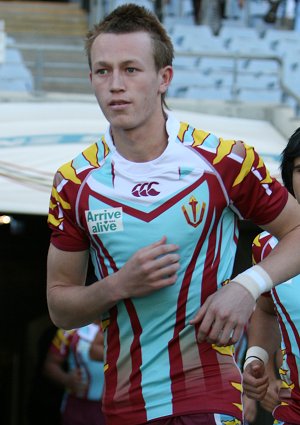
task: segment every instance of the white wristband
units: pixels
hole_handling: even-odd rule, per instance
[[[252,346],[247,350],[245,358],[244,367],[244,371],[247,365],[255,360],[259,360],[263,362],[266,366],[267,362],[268,364],[269,356],[266,350],[258,346]]]
[[[263,268],[258,265],[255,265],[242,273],[233,278],[232,281],[241,285],[247,289],[251,294],[256,301],[259,296],[263,293],[271,290],[274,285],[272,280],[267,272]]]

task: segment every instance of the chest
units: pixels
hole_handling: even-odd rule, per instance
[[[216,175],[209,170],[198,168],[175,167],[167,169],[160,169],[155,173],[135,176],[131,176],[118,170],[98,170],[87,180],[78,203],[80,220],[91,240],[103,246],[113,254],[114,258],[120,256],[125,245],[128,256],[141,247],[159,240],[162,236],[166,236],[168,241],[179,245],[190,252],[193,245],[200,239],[203,234],[209,234],[213,228],[218,228],[218,223],[229,210],[226,195]]]

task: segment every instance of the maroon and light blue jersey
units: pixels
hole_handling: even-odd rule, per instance
[[[99,330],[99,326],[93,323],[92,323],[84,327],[67,331],[60,329],[58,329],[50,346],[50,351],[54,353],[67,363],[67,370],[71,371],[75,369],[80,369],[82,379],[87,386],[83,394],[76,394],[76,397],[89,400],[97,401],[101,400],[102,396],[104,383],[103,362],[92,360],[89,354],[92,342]],[[64,404],[68,393],[66,392],[63,403]]]
[[[209,295],[215,292],[231,277],[238,239],[237,219],[250,219],[261,225],[270,222],[276,218],[287,202],[287,190],[270,176],[258,154],[245,144],[241,155],[234,153],[235,141],[218,138],[212,134],[192,127],[169,116],[167,123],[168,145],[160,157],[145,163],[134,163],[125,159],[117,152],[109,131],[96,143],[59,169],[54,180],[48,221],[52,231],[51,242],[59,249],[69,251],[89,250],[97,278],[101,279],[119,270],[137,250],[166,236],[168,243],[179,244],[180,266],[176,283],[144,297],[122,300],[103,315],[103,327],[105,334],[105,390],[102,404],[109,425],[137,425],[156,418],[201,412],[222,413],[242,419],[241,390],[241,375],[233,357],[233,347],[219,347],[206,343],[199,344],[196,339],[198,326],[191,326],[189,322]]]
[[[275,419],[289,423],[295,424],[299,423],[300,413],[300,316],[300,275],[299,275],[279,285],[272,289],[271,293],[277,315],[279,326],[281,333],[281,346],[283,362],[279,370],[282,384],[279,394],[281,404],[274,409],[273,414]],[[275,237],[266,232],[262,232],[255,239],[253,243],[253,258],[254,262],[259,262],[269,254],[278,242]]]

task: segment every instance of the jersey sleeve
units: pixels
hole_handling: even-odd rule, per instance
[[[66,331],[62,329],[58,329],[50,345],[49,351],[59,356],[64,359],[68,356],[71,341],[75,331],[74,330]]]
[[[263,225],[272,221],[280,214],[287,202],[288,197],[288,193],[286,189],[281,183],[271,176],[263,161],[254,148],[240,141],[236,142],[224,140],[220,139],[216,154],[213,160],[213,164],[219,173],[228,194],[231,208],[243,219],[251,219],[256,225]]]
[[[262,232],[255,237],[252,244],[252,261],[253,265],[257,264],[260,262],[269,255],[272,250],[277,243],[277,239],[273,236],[267,232]],[[262,295],[270,297],[271,295],[271,291],[262,294]]]
[[[76,201],[81,182],[81,178],[76,174],[71,161],[60,168],[55,175],[50,200],[48,219],[48,224],[51,231],[51,242],[56,248],[67,251],[81,251],[89,248],[89,241],[87,236],[81,227],[77,224],[76,209]]]
[[[267,232],[262,232],[255,237],[252,244],[252,262],[254,265],[260,262],[269,255],[272,250],[276,244],[277,242],[276,240],[272,235]]]

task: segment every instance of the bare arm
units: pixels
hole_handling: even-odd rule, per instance
[[[179,256],[176,252],[179,246],[172,244],[167,244],[165,236],[161,240],[137,251],[120,270],[110,276],[96,282],[89,286],[85,286],[88,260],[88,251],[74,252],[61,251],[50,244],[48,256],[47,273],[47,298],[49,311],[51,318],[56,325],[65,329],[80,327],[99,319],[101,314],[105,312],[121,300],[127,298],[144,296],[152,292],[175,283],[177,278],[177,271],[179,267]]]
[[[279,216],[272,222],[262,227],[277,238],[279,242],[266,258],[259,263],[267,272],[270,276],[275,285],[284,282],[288,280],[296,275],[300,274],[300,251],[299,247],[300,235],[300,207],[295,198],[290,194],[288,201],[285,207]]]
[[[83,326],[94,321],[95,319],[100,317],[101,312],[101,308],[109,308],[117,301],[117,297],[114,301],[114,294],[112,290],[105,291],[105,282],[97,282],[89,286],[85,286],[88,262],[88,251],[72,252],[62,251],[50,244],[48,255],[47,274],[47,299],[50,316],[53,322],[59,327],[65,329],[69,329]],[[102,301],[99,309],[98,299]]]
[[[63,369],[63,365],[64,359],[60,356],[50,352],[47,353],[43,368],[43,373],[47,378],[56,383],[59,387],[66,388],[68,383],[68,373]]]
[[[81,374],[79,369],[74,369],[70,371],[65,371],[63,367],[64,358],[56,354],[49,351],[46,358],[44,365],[43,371],[44,375],[58,386],[73,393],[76,393],[82,389],[84,385],[81,380]]]
[[[255,301],[252,295],[245,288],[238,284],[233,282],[223,287],[207,299],[191,322],[193,324],[200,323],[198,338],[199,342],[206,340],[219,345],[226,345],[237,342],[242,332],[244,327],[253,311],[255,305]],[[283,210],[275,220],[263,227],[277,238],[279,241],[275,248],[259,265],[268,273],[275,285],[283,282],[300,273],[300,251],[299,247],[300,235],[300,207],[296,200],[290,195],[287,203]]]
[[[269,353],[269,358],[273,357],[274,353],[280,348],[281,338],[280,332],[273,301],[271,297],[262,296],[258,299],[256,309],[252,314],[248,330],[248,346],[259,346],[265,349]]]

